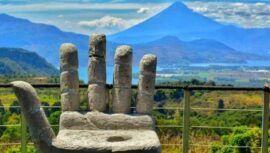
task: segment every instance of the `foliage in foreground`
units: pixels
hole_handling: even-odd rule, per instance
[[[244,125],[251,127],[260,127],[262,114],[260,111],[247,111],[229,111],[225,109],[261,109],[262,105],[262,95],[258,92],[236,92],[228,91],[224,92],[218,91],[193,91],[191,94],[191,107],[198,108],[210,108],[215,110],[198,110],[194,109],[191,111],[190,122],[192,126],[206,126],[229,127],[236,127]],[[210,145],[213,147],[191,147],[191,152],[194,153],[230,153],[255,153],[259,152],[258,149],[242,148],[231,148],[225,147],[222,145],[231,146],[249,146],[256,147],[260,146],[260,138],[261,134],[259,128],[248,129],[248,130],[243,127],[232,130],[230,129],[192,129],[190,133],[192,143],[202,143],[205,145]],[[182,109],[174,109],[183,107],[183,91],[179,89],[158,89],[154,97],[156,110],[155,110],[153,115],[156,120],[157,125],[162,125],[181,126],[183,119],[183,113]],[[6,125],[20,125],[20,108],[15,107],[19,105],[17,100],[12,90],[10,89],[0,89],[0,106],[6,106],[4,107],[0,107],[0,123]],[[58,125],[61,110],[57,107],[60,106],[60,89],[41,89],[43,88],[37,90],[38,94],[43,106],[47,106],[44,110],[52,126],[53,125]],[[168,145],[163,146],[163,153],[175,153],[181,152],[182,127],[164,128],[157,128],[157,132],[160,137],[162,144],[177,144],[175,145]],[[0,143],[19,143],[20,141],[21,131],[20,126],[8,126],[6,127],[0,127]],[[14,146],[2,147],[0,145],[0,153],[20,153],[20,146]],[[81,100],[83,108],[88,108],[87,97],[87,89],[80,89]],[[192,80],[191,84],[205,85],[210,83],[208,83]],[[132,97],[132,106],[135,106],[136,98],[136,91]],[[32,145],[28,145],[28,153],[35,153]],[[59,128],[53,127],[54,131],[57,133]],[[184,84],[183,82],[173,84]],[[49,109],[48,106],[54,106]]]
[[[250,129],[249,129],[245,126],[241,126],[243,127],[238,127],[234,129],[232,133],[228,135],[223,135],[222,138],[222,144],[213,144],[211,150],[212,153],[255,153],[260,152],[261,140],[262,133],[260,129],[257,127]]]
[[[13,147],[8,148],[6,153],[21,153],[21,147],[17,147],[11,146]],[[27,148],[27,153],[38,153],[34,146],[30,145],[28,145]]]

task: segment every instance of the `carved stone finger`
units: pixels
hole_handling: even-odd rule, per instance
[[[28,83],[20,81],[14,81],[16,82],[12,82],[13,88],[18,99],[21,107],[22,113],[25,118],[26,122],[29,127],[30,133],[33,141],[36,147],[40,153],[52,153],[51,149],[52,141],[55,136],[54,132],[53,132],[42,108],[37,96],[37,94],[34,88]]]
[[[80,100],[79,92],[79,88],[78,67],[78,53],[77,49],[74,45],[69,43],[66,43],[61,45],[60,50],[60,72],[61,70],[60,78],[61,98],[62,111],[74,111],[79,110]]]
[[[124,45],[117,48],[116,51],[114,59],[115,59],[114,72],[114,80],[113,85],[114,83],[113,96],[113,103],[112,107],[114,113],[128,113],[130,112],[131,100],[131,93],[132,73],[132,48],[128,46]]]
[[[155,90],[155,82],[156,72],[157,58],[156,56],[151,54],[144,55],[140,62],[140,69],[139,84],[138,89],[137,104],[136,109],[137,113],[145,114],[149,114],[149,116],[152,112],[153,106],[153,98]]]
[[[106,81],[106,36],[102,34],[92,34],[91,37],[90,42],[89,57],[88,74],[89,80],[88,95],[89,109],[102,112],[106,111],[107,107],[107,102]]]

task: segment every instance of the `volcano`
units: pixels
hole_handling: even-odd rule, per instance
[[[156,15],[145,21],[128,29],[124,31],[111,36],[110,39],[113,41],[119,42],[140,43],[150,41],[161,38],[167,35],[174,36],[181,36],[194,33],[208,32],[220,29],[223,25],[218,23],[213,20],[191,10],[187,6],[180,2],[175,2],[170,6],[166,9]]]
[[[144,43],[149,42],[160,39],[167,36],[173,36],[177,37],[182,40],[187,41],[191,41],[199,39],[208,39],[221,42],[228,46],[232,47],[233,49],[245,52],[264,55],[269,54],[270,48],[270,28],[243,28],[234,24],[229,25],[227,24],[220,23],[210,18],[196,12],[189,8],[184,4],[180,2],[176,2],[164,10],[143,22],[136,25],[128,29],[110,36],[109,39],[112,41],[120,43],[126,42],[133,44]]]

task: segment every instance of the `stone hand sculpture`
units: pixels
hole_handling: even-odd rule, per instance
[[[51,128],[38,99],[36,91],[30,84],[20,81],[12,82],[15,93],[20,103],[22,111],[28,125],[33,142],[40,153],[161,153],[161,149],[159,140],[154,130],[154,122],[151,116],[153,105],[153,99],[155,80],[157,57],[150,54],[144,56],[140,63],[140,75],[137,100],[136,113],[130,113],[131,93],[132,65],[132,49],[128,46],[121,46],[116,49],[115,58],[112,106],[113,113],[104,113],[108,111],[108,91],[106,88],[106,36],[96,34],[91,36],[90,44],[89,77],[88,100],[89,98],[89,112],[81,112],[79,108],[80,104],[78,70],[78,63],[77,50],[75,46],[71,44],[63,44],[60,48],[60,68],[61,74],[60,78],[61,90],[61,103],[62,113],[60,117],[60,129],[57,137]]]

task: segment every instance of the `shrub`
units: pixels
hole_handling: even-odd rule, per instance
[[[51,125],[58,125],[59,123],[61,112],[62,111],[56,111],[52,113],[51,114],[49,117],[49,121]],[[58,133],[59,128],[54,126],[52,127],[55,133]]]
[[[6,152],[7,153],[21,153],[21,147],[17,147],[11,146],[13,147],[8,148]],[[30,145],[32,146],[28,145],[27,148],[27,153],[38,153],[34,146]]]
[[[261,143],[261,131],[259,128],[255,128],[249,129],[245,126],[240,126],[242,127],[238,127],[233,130],[232,134],[228,135],[222,137],[222,145],[216,144],[212,144],[211,151],[213,153],[255,153],[259,152],[259,149],[256,147],[260,147]],[[228,146],[239,146],[237,147],[226,147]]]

